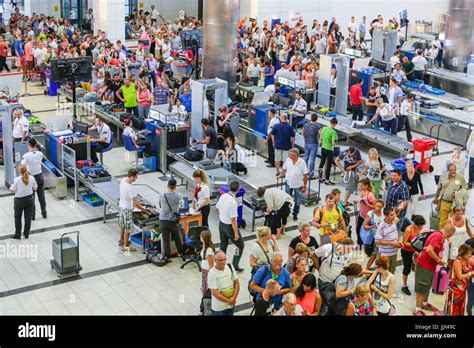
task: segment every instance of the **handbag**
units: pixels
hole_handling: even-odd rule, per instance
[[[373,241],[376,230],[377,229],[365,229],[363,224],[360,229],[360,235],[361,239],[364,243],[364,245],[371,245]],[[374,226],[373,220],[374,222],[374,214],[372,211],[371,221],[370,219],[369,226]]]
[[[166,194],[164,194],[164,196],[169,208],[172,213],[172,217],[171,221],[177,223],[179,223],[181,219],[181,215],[177,212],[173,212],[173,211],[168,200],[166,196]]]

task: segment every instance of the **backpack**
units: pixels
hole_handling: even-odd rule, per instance
[[[419,253],[424,250],[426,242],[429,236],[436,232],[441,232],[439,231],[426,231],[428,232],[423,232],[421,233],[411,241],[411,244],[415,251]]]
[[[191,161],[193,162],[202,160],[204,156],[204,151],[200,150],[190,149],[188,149],[183,156],[186,160]]]
[[[153,248],[148,251],[146,257],[146,261],[155,265],[159,267],[162,267],[166,265],[169,261],[163,254],[161,254],[157,248]]]
[[[336,315],[345,316],[349,302],[351,301],[351,296],[347,296],[343,298],[336,298],[336,287],[335,283],[340,276],[340,274],[330,285],[326,290],[326,294],[325,299],[327,300],[327,304],[329,309],[328,311],[328,315],[333,314],[331,315]]]
[[[254,279],[254,277],[258,271],[262,268],[264,268],[263,274],[259,281],[258,282],[256,281],[257,285],[261,286],[259,287],[264,287],[264,283],[263,285],[262,282],[267,276],[270,270],[270,264],[262,266],[258,267],[259,266],[253,266],[251,271],[251,275],[250,279],[248,283],[248,289],[249,293],[251,296],[252,302],[254,306],[255,307],[257,295],[259,293],[249,287],[251,283]],[[269,260],[268,256],[265,251],[265,254],[268,260]],[[262,246],[259,243],[260,247]]]

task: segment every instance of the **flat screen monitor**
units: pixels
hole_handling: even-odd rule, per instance
[[[350,55],[353,56],[354,54],[354,49],[348,48],[346,48],[344,52],[346,55]]]
[[[51,61],[51,78],[53,82],[72,81],[73,79],[77,81],[87,81],[91,79],[92,73],[92,57],[78,57],[76,58],[66,58],[56,59]]]
[[[75,122],[73,122],[73,130],[82,134],[88,134],[89,126],[88,124],[83,122],[77,121]]]

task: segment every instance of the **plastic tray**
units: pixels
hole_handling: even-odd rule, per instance
[[[104,200],[101,197],[94,193],[90,193],[83,196],[83,200],[91,206],[94,207],[102,206],[104,204]],[[97,198],[100,200],[93,202],[91,199],[93,198]]]

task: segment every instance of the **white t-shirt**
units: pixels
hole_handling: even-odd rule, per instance
[[[153,9],[153,11],[151,11],[150,15],[150,19],[153,20],[159,19],[158,18],[160,14],[156,9]]]
[[[219,270],[215,267],[210,270],[208,274],[208,288],[212,290],[217,289],[219,293],[223,295],[228,298],[232,297],[234,290],[234,281],[239,279],[237,273],[232,265],[226,265],[223,271]],[[219,300],[212,295],[211,304],[212,310],[217,311],[222,311],[233,308],[226,303]],[[230,266],[232,269],[231,271]]]
[[[23,115],[20,119],[16,118],[14,120],[13,133],[12,131],[13,138],[18,139],[22,138],[22,134],[24,131],[28,132],[29,128],[29,123],[26,117]]]
[[[307,166],[305,162],[300,157],[295,165],[290,158],[287,158],[282,169],[286,169],[286,178],[288,186],[292,189],[299,188],[303,187],[304,183],[304,177],[308,172]]]
[[[293,316],[301,316],[303,315],[303,311],[301,306],[297,304],[293,313]],[[286,313],[284,309],[284,306],[283,306],[273,315],[276,316],[286,316]]]
[[[269,125],[267,130],[267,134],[270,135],[271,135],[273,128],[276,124],[280,123],[280,119],[279,118],[275,116],[276,117],[274,117],[270,120]]]
[[[355,33],[356,33],[357,29],[355,22],[352,22],[352,21],[348,23],[348,31]]]
[[[112,140],[111,137],[111,131],[109,126],[105,123],[103,123],[102,126],[98,127],[97,129],[99,134],[99,138],[101,139],[103,138],[107,138],[106,143],[110,144]]]
[[[26,165],[28,171],[30,175],[34,176],[42,173],[42,169],[43,153],[35,150],[36,151],[30,151],[25,154],[22,159],[21,163],[25,165]]]
[[[381,117],[383,121],[389,121],[395,118],[396,118],[393,108],[391,105],[385,104],[383,108],[377,108],[376,114]]]
[[[207,185],[203,183],[202,182],[199,186],[201,189],[198,194],[197,205],[199,206],[205,199],[209,199],[210,197],[210,187]]]
[[[275,92],[275,85],[273,84],[268,85],[266,88],[265,86],[264,92],[271,92],[272,96]]]
[[[343,268],[348,266],[353,256],[352,251],[348,253],[339,255],[338,252],[341,253],[340,249],[346,247],[340,244],[332,244],[326,244],[322,246],[315,251],[317,257],[323,258],[320,268],[320,279],[325,282],[333,282],[341,272]]]
[[[128,126],[124,128],[123,135],[127,136],[135,140],[135,142],[137,138],[136,133],[133,129],[133,128]]]
[[[47,49],[43,47],[41,49],[39,48],[34,49],[34,53],[33,54],[37,61],[38,66],[39,65],[43,64],[43,58],[47,51]]]
[[[133,206],[132,199],[136,197],[138,195],[137,194],[133,185],[128,183],[128,178],[123,178],[120,184],[120,194],[119,207],[123,209],[133,209]]]
[[[259,77],[260,73],[260,67],[257,63],[257,65],[252,64],[248,66],[247,73],[249,77],[254,78]]]
[[[214,256],[216,255],[212,249],[213,248],[208,247],[206,250],[205,255],[202,250],[201,252],[201,256],[202,260],[201,265],[203,270],[205,270],[209,271],[210,269],[209,263],[207,258],[211,255]]]
[[[254,257],[255,257],[257,265],[260,266],[266,265],[270,263],[271,255],[274,251],[274,248],[273,241],[269,240],[267,242],[268,248],[268,252],[265,252],[257,241],[254,243],[252,243],[251,251],[250,255]]]
[[[412,60],[412,61],[414,65],[414,70],[425,70],[425,66],[427,65],[427,60],[422,56],[418,56],[417,54]]]
[[[293,107],[294,111],[295,109],[295,114],[299,116],[303,116],[305,115],[301,112],[304,110],[307,110],[307,102],[302,98],[298,99],[300,100],[295,100]]]
[[[219,221],[230,226],[232,218],[237,218],[238,215],[237,210],[237,202],[235,197],[230,194],[223,194],[219,199],[216,205],[219,213]]]
[[[15,193],[14,197],[16,198],[20,198],[30,196],[34,193],[32,192],[37,189],[37,185],[36,181],[34,177],[30,175],[28,181],[28,185],[26,185],[23,181],[22,176],[19,176],[15,178],[13,183],[10,187],[10,191],[14,191]]]

